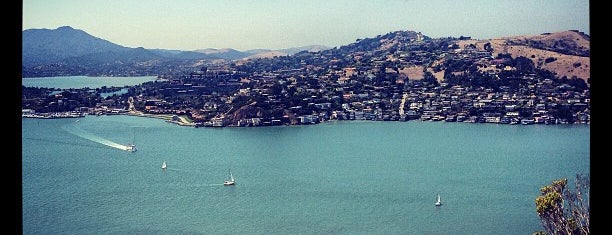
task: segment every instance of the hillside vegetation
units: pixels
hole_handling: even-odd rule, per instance
[[[493,56],[501,54],[509,54],[514,58],[522,56],[531,59],[537,68],[545,69],[554,73],[560,78],[564,76],[568,78],[577,77],[585,80],[590,78],[590,37],[578,31],[564,31],[553,33],[546,33],[539,35],[518,36],[487,40],[465,40],[458,43],[461,48],[471,44],[475,44],[477,48],[484,49],[485,44],[491,44]]]

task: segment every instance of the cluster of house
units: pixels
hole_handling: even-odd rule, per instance
[[[457,122],[467,122],[513,124],[554,124],[577,123],[590,123],[590,100],[588,92],[563,91],[546,93],[542,92],[536,94],[528,92],[524,94],[507,92],[495,92],[491,89],[469,89],[458,85],[452,86],[443,83],[437,88],[423,87],[419,89],[413,89],[405,95],[394,93],[389,99],[369,98],[370,94],[361,96],[363,99],[343,104],[342,110],[335,110],[331,112],[320,112],[316,118],[320,121],[332,119],[346,120],[408,121],[413,120]],[[373,97],[379,96],[374,92]],[[312,119],[305,122],[311,123]]]
[[[54,112],[38,113],[34,110],[30,109],[22,109],[22,117],[27,118],[51,119],[60,118],[78,118],[86,116],[84,112],[76,111],[74,111]]]
[[[443,83],[435,85],[419,80],[407,80],[400,84],[396,83],[388,86],[376,86],[366,85],[361,89],[356,89],[352,83],[325,83],[326,79],[318,79],[317,87],[310,87],[313,85],[295,78],[296,71],[286,71],[275,74],[259,75],[241,79],[256,84],[249,88],[238,89],[237,93],[199,96],[205,98],[205,105],[198,109],[190,109],[189,113],[204,126],[253,126],[295,124],[312,124],[330,120],[365,120],[388,121],[406,121],[410,120],[515,124],[541,124],[590,123],[590,95],[588,90],[575,91],[566,84],[560,84],[550,79],[536,79],[534,75],[525,75],[522,79],[523,87],[517,91],[511,91],[506,87],[500,87],[498,91],[481,87],[475,88]],[[218,111],[241,97],[262,97],[261,102],[271,109],[282,109],[286,111],[284,116],[270,117],[249,117],[237,120],[229,120],[223,113],[207,120],[203,118],[198,118],[200,113]],[[186,114],[185,110],[161,101],[157,100],[158,107],[152,102],[146,108],[149,113],[176,113]],[[283,84],[276,92],[272,87],[279,82]],[[298,105],[288,99],[300,97]]]

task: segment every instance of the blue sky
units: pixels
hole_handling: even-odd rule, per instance
[[[531,35],[575,29],[590,34],[589,0],[384,0],[379,1],[365,0],[168,0],[23,0],[23,29],[42,28],[53,29],[65,25],[83,30],[94,36],[128,47],[137,47],[188,50],[211,48],[230,48],[245,50],[261,48],[278,49],[317,44],[334,47],[349,44],[360,38],[373,37],[397,30],[414,30],[430,37],[465,36],[480,39],[486,39],[506,36]]]

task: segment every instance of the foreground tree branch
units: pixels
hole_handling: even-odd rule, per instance
[[[577,174],[576,178],[574,191],[567,189],[567,179],[554,180],[551,185],[544,186],[540,189],[541,195],[536,198],[535,202],[538,215],[544,228],[548,234],[590,234],[590,210],[589,197],[590,181],[588,176]]]

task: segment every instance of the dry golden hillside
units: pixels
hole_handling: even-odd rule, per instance
[[[483,49],[486,43],[491,43],[494,57],[501,53],[511,54],[513,58],[521,56],[531,59],[537,67],[556,73],[559,78],[565,76],[568,78],[577,77],[586,80],[590,77],[590,37],[580,32],[574,31],[562,31],[564,32],[548,33],[537,35],[531,35],[508,37],[486,40],[463,40],[458,43],[461,48],[467,45],[472,44],[476,45],[478,49]]]
[[[399,73],[404,75],[413,80],[418,80],[423,79],[424,75],[424,73],[423,66],[408,66],[410,67],[405,67],[399,70]]]

